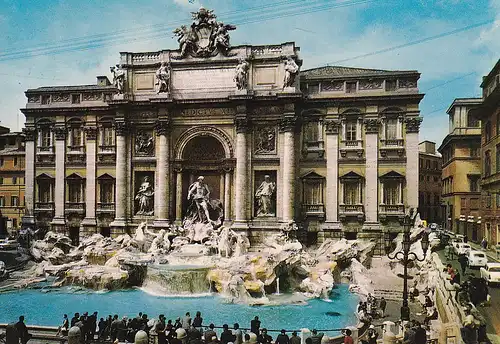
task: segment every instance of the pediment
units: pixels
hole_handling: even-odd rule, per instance
[[[351,171],[341,176],[340,175],[340,179],[364,179],[364,177],[353,171]]]

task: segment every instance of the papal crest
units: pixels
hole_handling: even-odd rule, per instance
[[[202,7],[198,12],[192,12],[193,22],[189,28],[184,25],[173,31],[179,43],[180,51],[180,59],[189,55],[195,57],[208,57],[217,55],[219,52],[227,56],[230,49],[229,36],[229,31],[237,28],[232,25],[227,25],[222,22],[218,22],[215,15],[212,10],[207,10]]]

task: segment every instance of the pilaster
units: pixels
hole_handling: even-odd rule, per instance
[[[296,174],[295,147],[295,137],[297,118],[295,114],[293,104],[289,104],[289,107],[283,115],[280,124],[280,130],[283,134],[283,162],[281,167],[282,169],[282,221],[286,223],[293,222],[295,218],[295,178]]]
[[[181,225],[182,223],[182,200],[183,202],[182,193],[183,180],[182,171],[182,166],[178,165],[174,165],[173,169],[176,177],[176,190],[175,211],[175,221],[176,225]]]
[[[338,191],[339,187],[338,182],[338,155],[339,141],[338,136],[341,123],[337,120],[325,120],[326,138],[326,162],[327,166],[326,185],[326,224],[325,222],[326,227],[334,229],[340,228],[340,225],[338,221]]]
[[[418,147],[419,137],[418,139],[420,125],[422,121],[422,117],[407,117],[405,121],[406,131],[406,189],[407,193],[406,197],[407,207],[417,209],[418,207],[419,173],[419,156]]]
[[[34,213],[35,197],[35,144],[36,132],[34,128],[24,128],[23,132],[25,136],[25,207],[26,211],[22,219],[22,224],[24,227],[29,226],[33,226],[35,223]]]
[[[97,223],[96,220],[96,167],[97,141],[97,127],[93,125],[89,125],[84,128],[86,139],[86,186],[85,209],[85,217],[81,224],[83,235],[89,235],[96,232]]]
[[[115,122],[116,142],[116,174],[115,197],[115,220],[109,225],[112,227],[118,227],[114,234],[123,233],[127,220],[126,216],[127,206],[127,193],[128,187],[127,164],[128,156],[126,138],[129,132],[128,122],[122,121]]]
[[[378,137],[380,124],[380,120],[377,118],[369,118],[364,120],[366,147],[366,166],[365,164],[366,174],[365,217],[366,219],[364,229],[372,229],[372,227],[377,227],[378,215]]]
[[[156,121],[155,129],[158,140],[157,160],[156,171],[156,177],[157,183],[155,187],[155,219],[154,226],[158,228],[167,228],[169,225],[169,198],[170,190],[169,177],[170,173],[169,168],[169,156],[170,148],[169,144],[170,120],[168,118]]]
[[[55,190],[54,194],[55,210],[55,215],[51,223],[52,229],[57,232],[65,232],[66,228],[65,229],[66,223],[64,214],[65,196],[65,161],[66,139],[67,132],[65,126],[59,125],[54,128],[55,144]]]

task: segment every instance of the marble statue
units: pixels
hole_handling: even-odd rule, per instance
[[[178,37],[177,40],[179,44],[181,58],[186,57],[189,52],[195,49],[196,45],[196,37],[195,33],[184,25],[180,26],[182,27],[176,29],[173,31],[174,35]]]
[[[224,227],[221,231],[219,235],[218,242],[218,251],[220,256],[224,256],[223,255],[227,258],[231,255],[232,251],[231,246],[231,231],[228,227]]]
[[[276,183],[272,182],[269,175],[265,175],[264,180],[260,185],[256,191],[255,196],[257,200],[257,216],[275,216],[275,213],[273,211],[274,205],[274,201],[273,197],[275,192],[276,187]]]
[[[240,90],[246,89],[248,84],[248,79],[249,63],[245,60],[244,59],[240,59],[239,63],[236,68],[235,71],[234,81],[236,82],[237,89]]]
[[[138,155],[152,155],[154,150],[154,140],[152,134],[150,133],[140,131],[136,136],[135,145],[135,153]]]
[[[121,65],[116,65],[116,67],[111,67],[110,69],[113,75],[113,85],[117,88],[119,93],[121,94],[124,92],[125,78],[125,71],[123,70]]]
[[[248,249],[250,248],[250,242],[247,236],[243,233],[240,233],[236,235],[236,242],[234,246],[234,250],[233,257],[238,257],[248,253]]]
[[[153,215],[154,209],[153,211],[153,206],[154,200],[153,202],[154,189],[149,177],[145,176],[137,193],[135,197],[139,204],[139,210],[135,213],[138,215]]]
[[[291,87],[294,83],[294,82],[299,70],[299,67],[291,56],[286,59],[284,67],[285,72],[284,83],[284,88]]]
[[[230,48],[230,46],[229,39],[230,39],[228,31],[236,29],[236,27],[232,25],[227,25],[222,22],[218,22],[214,32],[214,44],[215,46],[222,54],[226,56],[227,55]]]
[[[263,127],[257,133],[255,154],[263,154],[272,153],[276,150],[275,137],[276,139],[275,132],[275,128]]]
[[[169,92],[170,78],[170,70],[169,66],[166,62],[162,61],[160,66],[156,72],[155,75],[156,80],[155,85],[156,92],[157,94],[161,93],[165,93]]]
[[[210,222],[210,215],[208,210],[208,206],[210,191],[207,184],[204,181],[204,176],[199,176],[196,182],[190,185],[188,191],[188,201],[192,201],[192,203],[195,207],[190,208],[196,208],[196,212],[192,213],[189,217],[193,219],[193,222],[200,222],[205,223]]]

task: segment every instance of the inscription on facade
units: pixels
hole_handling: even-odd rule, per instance
[[[172,84],[174,90],[184,90],[195,91],[197,90],[235,88],[235,81],[233,80],[234,74],[234,68],[220,68],[216,69],[211,69],[181,70],[173,71]]]
[[[200,109],[184,109],[180,111],[180,116],[191,116],[198,117],[211,116],[215,116],[234,115],[236,111],[232,108],[202,108]]]

